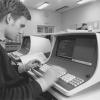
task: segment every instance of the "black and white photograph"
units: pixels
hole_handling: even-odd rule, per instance
[[[0,0],[0,100],[100,100],[100,0]]]

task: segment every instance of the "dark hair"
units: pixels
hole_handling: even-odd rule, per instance
[[[0,21],[2,21],[2,20],[7,14],[11,13],[11,15],[14,19],[18,19],[19,17],[24,16],[26,19],[31,20],[31,16],[29,11],[27,7],[26,9],[26,6],[17,0],[0,0]]]
[[[82,23],[82,26],[88,25],[86,23]]]

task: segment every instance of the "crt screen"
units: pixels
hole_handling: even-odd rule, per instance
[[[87,62],[92,62],[94,57],[97,52],[97,47],[96,36],[94,35],[86,35],[82,34],[80,35],[74,35],[66,36],[68,35],[64,36],[58,36],[57,38],[57,42],[56,46],[57,44],[56,52],[56,56],[61,57],[68,59],[74,59]]]
[[[65,36],[61,36],[57,38],[57,45],[56,56],[62,57],[65,58],[70,58],[68,59],[72,58],[73,51],[74,47],[75,39],[70,37]]]

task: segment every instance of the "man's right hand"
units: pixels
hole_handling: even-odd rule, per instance
[[[48,69],[43,76],[44,77],[42,77],[38,79],[37,80],[37,81],[40,85],[43,91],[43,92],[47,90],[49,88],[57,81],[59,77],[67,72],[65,69],[58,66],[50,66],[52,67]]]

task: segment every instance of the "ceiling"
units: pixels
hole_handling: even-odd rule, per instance
[[[79,0],[24,0],[24,3],[27,7],[31,9],[35,9],[39,6],[45,2],[51,3],[50,4],[50,6],[46,7],[48,8],[46,8],[42,10],[56,11],[60,13],[61,13],[72,8],[79,6],[78,4],[77,6],[77,1]]]

